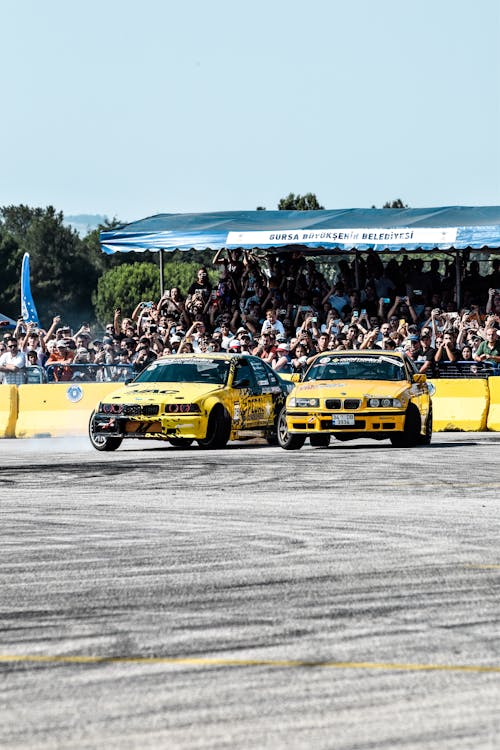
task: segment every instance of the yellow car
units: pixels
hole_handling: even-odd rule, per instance
[[[414,364],[403,352],[377,350],[328,351],[317,355],[302,378],[287,399],[286,414],[282,416],[278,431],[278,440],[282,448],[292,450],[301,448],[308,437],[313,446],[328,446],[331,436],[343,441],[364,437],[390,440],[393,446],[400,447],[430,444],[432,436],[432,410],[431,393],[433,389],[423,374],[419,374]]]
[[[277,444],[277,426],[285,406],[286,395],[293,389],[293,383],[286,382],[257,356],[218,353],[214,354],[183,354],[159,358],[143,370],[133,381],[106,397],[91,415],[89,426],[89,436],[93,447],[100,451],[112,451],[117,449],[124,439],[147,439],[168,441],[174,447],[188,447],[194,440],[203,448],[222,448],[230,440],[264,437],[272,444]]]

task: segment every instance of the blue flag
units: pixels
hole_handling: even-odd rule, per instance
[[[21,307],[22,317],[24,321],[34,323],[40,328],[40,324],[37,312],[33,299],[30,286],[30,273],[29,254],[25,253],[22,261],[21,280]]]

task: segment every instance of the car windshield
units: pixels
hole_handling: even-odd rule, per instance
[[[152,363],[138,375],[134,382],[138,383],[151,382],[186,383],[203,383],[219,385],[226,385],[229,371],[229,362],[224,360],[191,358],[174,358],[176,359],[159,360]]]
[[[313,363],[304,377],[304,381],[319,380],[369,380],[384,381],[405,380],[404,364],[401,360],[384,356],[337,356],[333,354],[320,357]]]

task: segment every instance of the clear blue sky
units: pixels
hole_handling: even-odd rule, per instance
[[[377,0],[254,0],[245,4],[236,0],[118,0],[0,0],[2,107],[0,122],[0,205],[23,203],[34,206],[53,205],[66,214],[95,213],[130,221],[157,213],[273,208],[288,193],[314,192],[326,208],[367,207],[400,197],[413,207],[445,205],[500,205],[500,3],[496,0]]]

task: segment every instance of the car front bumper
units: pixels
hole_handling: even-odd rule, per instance
[[[182,438],[195,440],[206,438],[208,420],[204,414],[192,414],[146,417],[142,416],[132,417],[112,416],[107,414],[97,413],[93,419],[93,429],[96,435],[105,435],[111,437],[166,440],[170,438]]]
[[[302,434],[307,433],[356,433],[362,432],[378,434],[385,432],[398,432],[403,431],[405,422],[405,412],[401,410],[375,410],[355,412],[339,412],[313,411],[307,412],[302,409],[288,409],[287,414],[287,428],[290,433]],[[354,424],[335,424],[335,419],[341,417],[340,421],[346,421],[349,416],[353,418]]]

